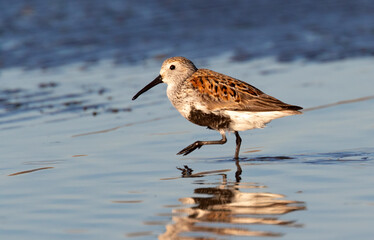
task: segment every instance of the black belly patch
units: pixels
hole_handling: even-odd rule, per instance
[[[218,115],[213,113],[205,113],[192,107],[189,115],[188,120],[198,125],[202,126],[206,126],[209,128],[218,130],[222,129],[226,129],[228,128],[231,121],[231,120],[229,116],[222,115]]]

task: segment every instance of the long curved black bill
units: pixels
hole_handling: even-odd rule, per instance
[[[151,82],[138,92],[132,99],[133,100],[137,99],[139,96],[153,87],[161,83],[162,83],[162,76],[160,75],[157,77]]]

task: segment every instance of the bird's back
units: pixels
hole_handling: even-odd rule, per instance
[[[271,96],[264,93],[257,88],[247,83],[223,74],[218,73],[207,69],[199,69],[186,80],[187,82],[205,104],[209,110],[220,110],[241,111],[258,112],[281,111],[297,111],[302,109],[301,107],[285,103]]]

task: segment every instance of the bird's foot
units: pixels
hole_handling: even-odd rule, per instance
[[[187,155],[197,149],[201,148],[204,144],[200,141],[197,141],[192,144],[188,146],[179,152],[178,151],[177,155],[181,155],[183,154],[184,156]]]

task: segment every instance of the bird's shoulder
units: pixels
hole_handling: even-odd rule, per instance
[[[194,74],[186,80],[192,85],[192,87],[196,90],[202,94],[207,95],[218,101],[233,101],[240,102],[241,96],[245,95],[252,96],[258,96],[264,93],[262,91],[247,83],[226,75],[207,69],[198,69]]]

